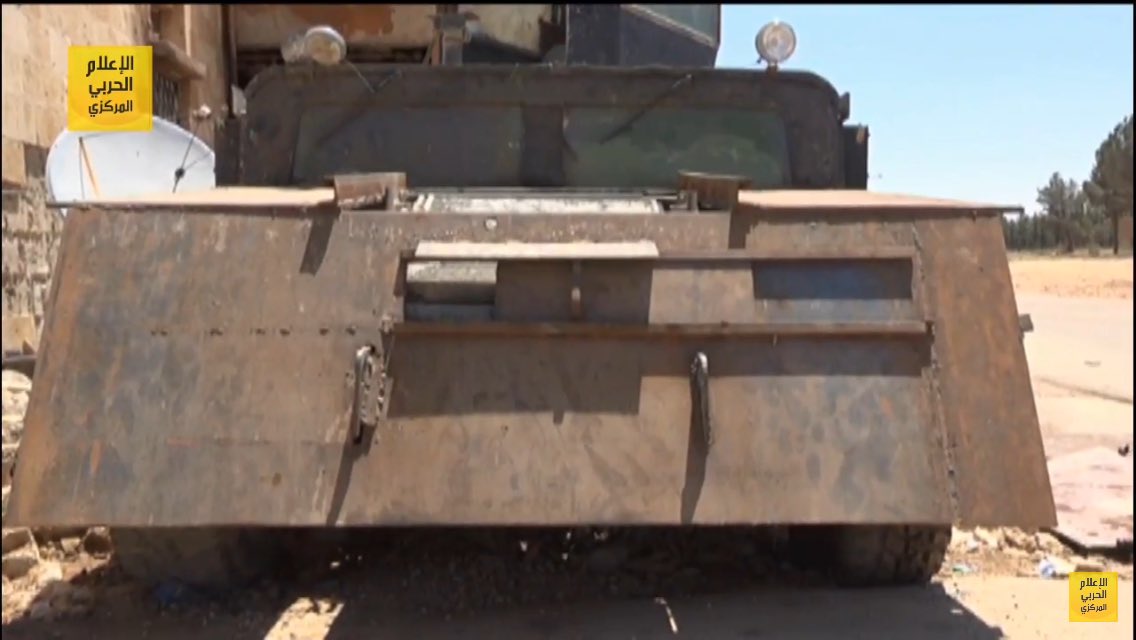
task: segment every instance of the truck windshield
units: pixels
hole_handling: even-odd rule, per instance
[[[640,107],[564,107],[561,117],[530,119],[520,107],[471,105],[436,108],[372,108],[363,113],[348,108],[316,107],[306,110],[302,116],[292,172],[293,181],[314,183],[338,171],[403,171],[413,185],[488,187],[532,186],[534,171],[543,171],[540,185],[591,188],[669,188],[675,185],[679,170],[740,175],[750,178],[756,188],[774,188],[790,185],[788,138],[783,120],[777,113],[738,108],[656,106],[642,113]]]
[[[787,185],[789,181],[787,136],[783,122],[777,114],[725,108],[676,108],[656,107],[636,118],[631,125],[612,135],[637,114],[633,110],[608,108],[575,108],[566,112],[565,138],[570,150],[565,159],[565,174],[569,184],[592,187],[656,186],[673,184],[679,171],[693,171],[747,176],[757,188],[773,188]]]

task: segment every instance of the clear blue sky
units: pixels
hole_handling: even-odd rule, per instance
[[[1118,122],[1133,111],[1133,6],[905,6],[725,5],[722,11],[722,40],[717,66],[755,68],[754,34],[767,21],[776,18],[792,24],[798,39],[796,54],[783,67],[811,71],[826,77],[840,92],[851,92],[852,122],[867,124],[871,132],[869,189],[1021,205],[1033,212],[1037,190],[1055,170],[1080,181],[1088,177],[1097,146]]]

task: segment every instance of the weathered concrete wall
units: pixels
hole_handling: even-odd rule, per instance
[[[188,41],[184,48],[191,57],[205,64],[208,75],[204,81],[192,83],[189,95],[189,109],[194,109],[204,104],[209,106],[214,113],[220,113],[227,101],[226,97],[231,82],[225,76],[225,63],[226,45],[222,36],[222,4],[206,5],[185,5],[187,13],[187,22],[191,27]],[[197,133],[200,137],[212,146],[215,127],[210,126],[199,127]]]
[[[150,28],[149,5],[6,5],[2,7],[3,179],[6,184],[24,184],[28,178],[41,177],[44,154],[54,139],[66,126],[67,48],[72,45],[125,45],[143,43]]]
[[[203,105],[208,105],[213,113],[219,113],[226,103],[226,92],[229,84],[225,74],[225,59],[226,45],[222,36],[222,5],[204,5],[162,5],[168,7],[154,18],[154,29],[166,40],[180,48],[191,58],[204,65],[207,74],[205,79],[186,83],[182,89],[179,107],[180,125],[188,129],[193,129],[195,134],[212,146],[214,130],[211,122],[190,121],[189,113]]]
[[[56,214],[43,208],[45,187],[43,181],[47,150],[66,125],[67,55],[69,45],[127,45],[148,43],[152,31],[178,47],[207,68],[205,79],[183,83],[180,119],[185,124],[190,111],[206,103],[217,114],[225,104],[228,79],[225,75],[225,47],[221,34],[221,5],[166,5],[162,28],[158,28],[151,5],[2,5],[2,92],[3,238],[2,307],[4,319],[33,317],[38,325],[42,320],[61,224]],[[212,144],[213,125],[207,122],[195,128],[199,137]]]
[[[149,5],[4,5],[2,9],[2,68],[3,232],[2,307],[4,319],[32,316],[39,325],[54,263],[60,225],[57,214],[44,208],[44,169],[47,151],[57,135],[66,127],[67,52],[70,45],[97,44],[131,44],[143,42],[149,30]]]

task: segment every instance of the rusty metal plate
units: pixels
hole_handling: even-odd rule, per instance
[[[1116,450],[1104,447],[1096,447],[1053,458],[1048,465],[1057,507],[1058,524],[1054,532],[1083,548],[1093,550],[1110,549],[1133,540],[1133,480],[1134,468],[1132,455],[1120,456]]]
[[[343,35],[349,45],[378,45],[390,48],[414,48],[427,46],[435,34],[430,16],[438,11],[434,5],[344,5],[338,6],[298,4],[297,5],[254,5],[233,6],[233,15],[238,49],[277,49],[287,39],[315,25],[327,24]]]
[[[799,219],[724,214],[576,215],[397,214],[354,211],[273,215],[244,210],[226,215],[157,208],[143,211],[74,211],[68,217],[9,513],[14,524],[50,525],[739,523],[991,521],[1037,527],[1048,525],[1054,512],[1005,259],[995,219],[802,215]],[[584,278],[584,305],[594,292],[597,315],[626,323],[625,332],[518,331],[498,322],[498,333],[414,332],[438,324],[404,321],[400,262],[422,241],[655,242],[662,256],[682,254],[686,264],[644,274],[633,260],[607,282],[639,293],[628,298]],[[389,385],[383,416],[356,445],[351,428],[354,355],[364,346],[381,346]],[[775,266],[774,277],[762,276],[762,261],[743,271],[706,267],[739,238],[747,251],[783,257],[787,247],[804,247],[845,265],[821,285],[807,263]],[[562,301],[535,295],[566,285],[562,272],[508,270],[496,293],[518,312],[524,295],[563,325]],[[815,325],[810,332],[734,335],[675,331],[717,318],[748,326],[791,321]],[[703,443],[690,377],[692,358],[700,351],[708,357],[710,446]],[[831,332],[816,327],[853,321],[915,323],[923,331]],[[881,262],[865,246],[888,248]]]
[[[329,25],[343,35],[350,50],[354,48],[393,50],[427,48],[435,37],[433,17],[440,12],[438,5],[392,4],[340,5],[308,4],[274,5],[254,4],[232,6],[238,49],[247,50],[277,49],[284,40],[315,25]],[[481,30],[500,42],[534,51],[538,49],[541,23],[550,19],[551,5],[477,5],[472,8],[477,16]]]
[[[927,335],[718,338],[679,335],[664,341],[628,336],[384,336],[384,317],[399,321],[398,261],[421,240],[653,241],[661,251],[714,251],[726,245],[728,218],[695,214],[656,216],[497,216],[495,227],[472,215],[417,216],[355,212],[286,216],[155,211],[75,211],[69,218],[10,514],[14,521],[30,524],[98,522],[111,525],[484,523],[513,524],[621,523],[946,522],[952,519],[930,388]],[[379,343],[389,355],[390,399],[386,414],[360,446],[350,440],[351,366],[357,349]],[[702,450],[693,431],[690,360],[701,349],[709,358],[713,446]],[[698,279],[678,279],[672,290],[653,288],[653,298],[689,296]],[[670,304],[667,319],[678,323],[702,320]],[[711,314],[717,299],[713,295],[700,298]]]
[[[356,209],[360,208],[394,210],[398,202],[403,198],[406,188],[406,175],[401,173],[385,172],[379,173],[335,175],[331,180],[335,193],[336,204],[342,209]]]
[[[1056,525],[1056,514],[999,217],[977,214],[970,204],[932,205],[917,201],[870,207],[871,197],[859,198],[865,205],[843,210],[833,203],[768,210],[746,206],[744,197],[731,224],[730,245],[763,253],[781,251],[788,247],[808,247],[810,251],[837,251],[848,247],[917,246],[920,285],[915,299],[922,299],[935,332],[933,346],[935,398],[951,480],[952,496],[960,523],[966,526],[1013,526],[1038,528]]]

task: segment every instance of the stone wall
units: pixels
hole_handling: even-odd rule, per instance
[[[2,195],[3,229],[2,246],[3,254],[0,281],[2,288],[2,311],[5,322],[16,322],[15,318],[31,316],[37,326],[41,326],[62,224],[60,216],[54,211],[44,208],[45,192],[42,179],[33,179],[21,187],[15,188],[4,187]],[[21,350],[19,345],[4,344],[5,350]]]
[[[2,446],[3,459],[2,472],[2,504],[0,504],[0,518],[6,517],[10,486],[19,443],[22,436],[24,418],[31,388],[31,380],[19,373],[7,370],[2,372],[3,381],[2,390],[3,399]]]

